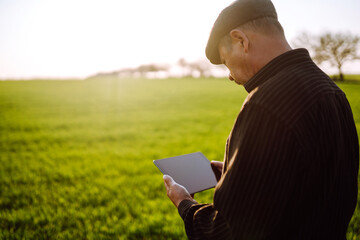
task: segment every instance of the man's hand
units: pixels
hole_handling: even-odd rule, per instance
[[[216,177],[216,180],[219,181],[221,177],[223,168],[223,162],[217,161],[213,161],[215,160],[211,161],[211,166],[214,173]]]
[[[193,199],[187,190],[182,185],[178,184],[168,175],[164,175],[163,177],[167,193],[167,195],[173,203],[177,208],[181,201],[186,199],[194,201]]]

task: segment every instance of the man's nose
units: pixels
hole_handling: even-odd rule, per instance
[[[234,79],[231,75],[230,73],[228,78],[230,79],[228,80],[234,81]]]

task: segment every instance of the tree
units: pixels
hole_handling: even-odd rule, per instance
[[[210,63],[209,61],[202,59],[192,62],[188,62],[184,59],[182,58],[178,60],[177,64],[182,70],[182,77],[208,77],[212,76],[212,71],[211,71],[213,67]]]
[[[165,65],[149,64],[144,64],[146,65],[141,65],[134,70],[139,73],[142,76],[147,76],[148,73],[153,73],[156,78],[156,72],[164,71],[162,72],[168,71],[168,69],[169,67]]]
[[[339,76],[339,80],[342,81],[344,80],[344,76],[342,70],[344,63],[358,59],[360,59],[360,55],[358,53],[360,38],[349,33],[332,33],[328,32],[321,35],[315,36],[311,36],[306,33],[302,33],[294,42],[296,46],[308,46],[312,52],[312,57],[317,64],[321,64],[324,62],[328,62],[332,66],[338,69]]]
[[[187,73],[185,72],[187,72],[188,64],[184,58],[182,58],[178,60],[177,64],[179,65],[182,70],[182,77],[185,77]]]
[[[201,78],[203,77],[207,77],[211,75],[211,71],[210,70],[211,66],[209,62],[204,60],[199,60],[188,64],[188,66],[191,72],[191,74],[194,78],[196,76]]]

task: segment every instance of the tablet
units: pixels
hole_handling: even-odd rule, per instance
[[[196,193],[216,186],[217,182],[215,175],[211,167],[210,161],[200,152],[194,153],[161,159],[153,161],[162,173],[170,176],[179,184],[183,186],[187,189],[190,194]]]

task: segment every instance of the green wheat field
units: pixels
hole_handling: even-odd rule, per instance
[[[40,80],[28,81],[0,81],[0,239],[186,239],[183,223],[176,210],[166,195],[161,173],[153,164],[152,160],[199,151],[203,152],[208,159],[223,160],[225,142],[247,93],[243,88],[225,79],[168,79],[164,80],[126,79],[104,77],[80,81],[44,81]],[[351,104],[359,136],[360,134],[360,82],[346,82],[337,84],[345,91]],[[360,209],[357,208],[348,229],[347,239],[360,239]],[[195,199],[203,203],[212,202],[213,189],[195,195]]]

